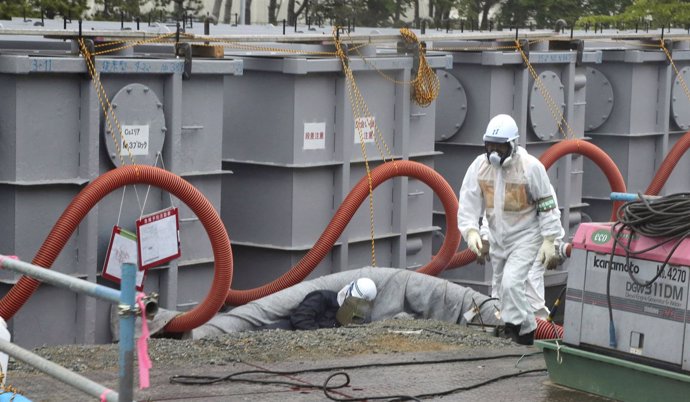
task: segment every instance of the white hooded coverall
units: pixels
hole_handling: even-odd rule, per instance
[[[481,154],[475,159],[466,172],[459,195],[458,226],[462,236],[466,238],[470,228],[479,231],[479,218],[485,213],[490,235],[490,255],[493,268],[493,283],[498,284],[499,297],[501,305],[501,317],[504,322],[520,326],[520,336],[537,329],[533,310],[526,296],[526,283],[530,269],[535,262],[540,247],[545,237],[558,238],[563,232],[558,209],[555,205],[555,195],[543,164],[537,159],[518,146],[513,156],[500,167],[494,167],[489,163],[485,154]],[[550,199],[553,201],[551,209],[537,213],[537,202]]]

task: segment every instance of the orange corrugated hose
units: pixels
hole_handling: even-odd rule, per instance
[[[578,139],[568,139],[557,143],[546,150],[539,158],[547,170],[559,159],[564,156],[570,154],[579,154],[587,157],[597,165],[605,175],[609,183],[612,192],[626,192],[626,184],[620,172],[615,163],[602,149],[591,143]],[[617,211],[623,203],[619,201],[613,203],[611,217],[611,221],[615,221]]]
[[[248,290],[229,290],[226,301],[229,305],[240,305],[265,296],[299,283],[309,274],[328,253],[347,225],[363,201],[367,198],[369,191],[367,177],[363,177],[347,196],[314,246],[297,264],[281,277],[260,287]],[[447,232],[442,246],[436,256],[426,265],[417,271],[425,274],[436,275],[445,268],[457,249],[460,242],[460,235],[457,225],[457,214],[458,202],[453,190],[443,177],[431,168],[418,162],[408,161],[396,161],[383,164],[371,171],[373,189],[381,183],[391,178],[399,176],[408,176],[421,180],[432,188],[443,204],[446,215],[446,224]]]
[[[665,158],[651,182],[645,193],[648,195],[658,195],[678,162],[685,153],[690,147],[690,131],[688,131],[676,142]]]
[[[72,201],[60,217],[32,261],[34,265],[50,268],[70,237],[83,219],[97,202],[113,191],[125,185],[139,183],[149,184],[166,190],[181,200],[197,215],[204,227],[211,241],[215,262],[215,269],[213,283],[205,299],[193,309],[174,318],[164,329],[169,332],[183,332],[195,328],[209,320],[222,306],[231,283],[233,270],[232,253],[227,232],[212,204],[192,185],[178,176],[159,168],[140,165],[130,165],[112,170],[97,178],[80,192]],[[38,287],[40,283],[32,278],[23,276],[0,301],[0,316],[9,319],[18,311]]]

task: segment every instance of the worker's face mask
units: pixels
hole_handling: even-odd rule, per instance
[[[500,167],[509,159],[512,154],[512,145],[509,143],[503,143],[485,142],[485,149],[489,163],[493,166]]]
[[[371,321],[372,302],[356,297],[352,296],[346,298],[336,313],[336,319],[343,327],[351,324],[364,324]]]

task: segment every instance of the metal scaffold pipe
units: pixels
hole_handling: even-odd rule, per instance
[[[114,303],[120,303],[120,292],[114,289],[103,286],[98,284],[73,277],[25,262],[8,258],[0,255],[1,267],[16,272],[21,273],[43,282],[84,294],[107,301]]]
[[[56,286],[118,304],[120,319],[119,372],[119,394],[107,388],[80,376],[63,367],[45,360],[34,354],[5,341],[0,345],[0,350],[30,365],[51,376],[91,395],[99,397],[103,400],[117,400],[121,402],[133,400],[133,368],[135,320],[138,311],[136,303],[136,277],[137,267],[132,263],[125,263],[121,264],[122,280],[120,291],[35,265],[20,261],[12,257],[0,255],[0,267],[23,274],[37,280]]]
[[[44,373],[45,373],[94,397],[111,402],[116,402],[120,399],[118,393],[87,378],[73,372],[59,365],[41,357],[31,352],[4,340],[0,340],[0,350],[18,360],[30,365]]]

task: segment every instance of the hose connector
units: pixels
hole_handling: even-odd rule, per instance
[[[153,319],[157,313],[159,308],[158,300],[159,298],[159,294],[155,292],[151,292],[151,293],[147,295],[142,299],[144,306],[144,312],[147,319]]]
[[[568,243],[562,242],[557,245],[557,255],[560,261],[559,264],[562,264],[566,259],[570,258],[572,247],[571,243]]]

